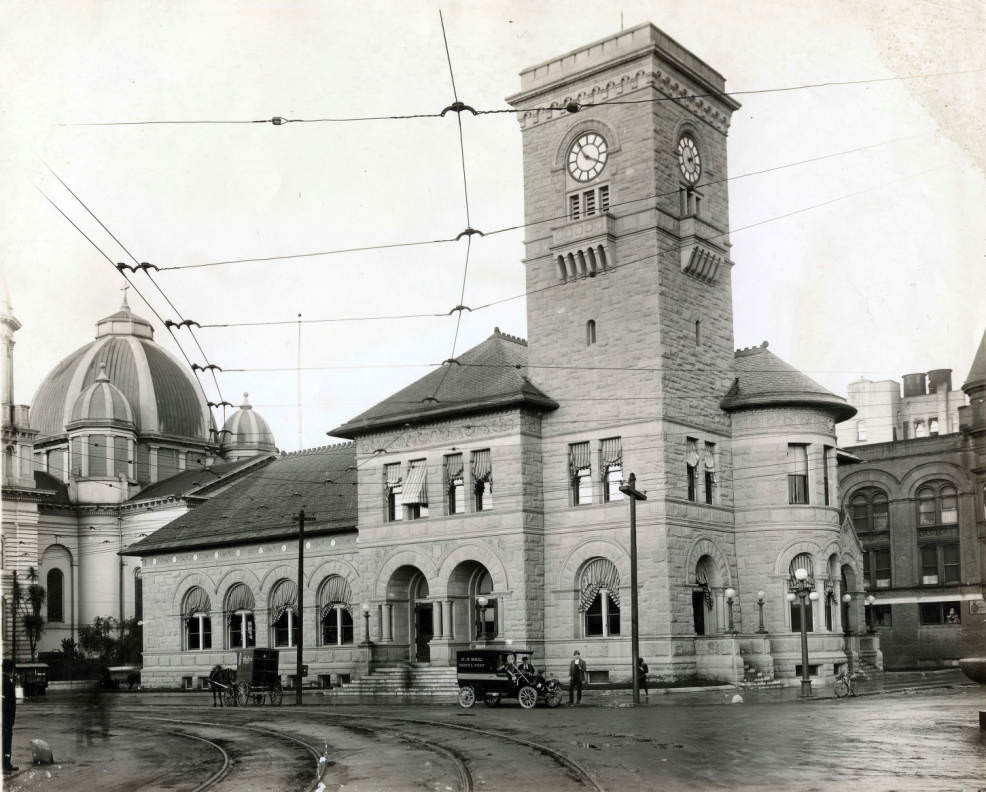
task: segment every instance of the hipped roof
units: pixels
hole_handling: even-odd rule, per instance
[[[314,534],[356,529],[356,473],[354,444],[345,443],[281,455],[271,461],[144,539],[131,545],[123,555],[140,556],[189,549],[261,542],[297,535],[297,514],[303,508],[306,513],[306,533]]]
[[[329,433],[333,436],[352,438],[362,434],[398,425],[411,424],[505,407],[526,406],[545,411],[557,409],[558,404],[529,381],[526,375],[528,351],[525,340],[501,332],[497,327],[491,336],[456,359],[445,364]]]

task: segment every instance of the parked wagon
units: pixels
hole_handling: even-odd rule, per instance
[[[234,687],[236,704],[245,705],[249,702],[260,705],[266,701],[272,705],[282,704],[283,694],[279,671],[279,651],[275,649],[265,649],[254,648],[239,651]]]
[[[465,708],[469,708],[478,700],[483,700],[487,706],[497,706],[503,699],[516,698],[521,707],[529,710],[541,702],[552,708],[561,704],[562,696],[560,685],[556,679],[548,678],[540,671],[522,672],[517,664],[517,657],[533,656],[531,649],[481,649],[461,650],[457,652],[457,676],[459,687],[458,703]]]

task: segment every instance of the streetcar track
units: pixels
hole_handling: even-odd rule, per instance
[[[577,762],[559,751],[540,743],[503,733],[460,724],[454,724],[445,722],[386,715],[378,715],[362,713],[358,715],[348,715],[334,712],[330,715],[338,719],[366,719],[383,720],[422,726],[436,727],[474,733],[484,736],[497,738],[522,745],[551,759],[574,774],[574,780],[599,792],[605,792],[604,788],[592,775],[589,771]]]

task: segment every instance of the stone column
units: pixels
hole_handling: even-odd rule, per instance
[[[390,602],[386,602],[382,605],[383,613],[381,628],[383,632],[382,637],[383,642],[393,642],[392,621],[392,605]]]
[[[453,604],[453,600],[443,600],[439,603],[441,611],[441,617],[443,628],[443,636],[450,640],[454,639]]]

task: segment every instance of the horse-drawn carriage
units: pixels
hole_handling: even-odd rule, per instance
[[[529,657],[534,654],[529,649],[479,649],[461,650],[457,652],[457,676],[459,687],[458,703],[465,708],[469,708],[478,700],[483,700],[487,706],[498,706],[503,699],[516,698],[521,707],[530,709],[541,703],[554,708],[561,703],[562,693],[558,680],[546,678],[543,673],[535,669],[525,670],[516,663],[518,657]]]
[[[210,683],[213,693],[213,706],[218,700],[220,705],[230,706],[245,705],[249,702],[261,705],[265,700],[272,705],[282,704],[283,694],[279,671],[279,651],[275,649],[259,649],[253,648],[238,651],[238,663],[236,669],[225,669],[217,666],[210,675]]]

